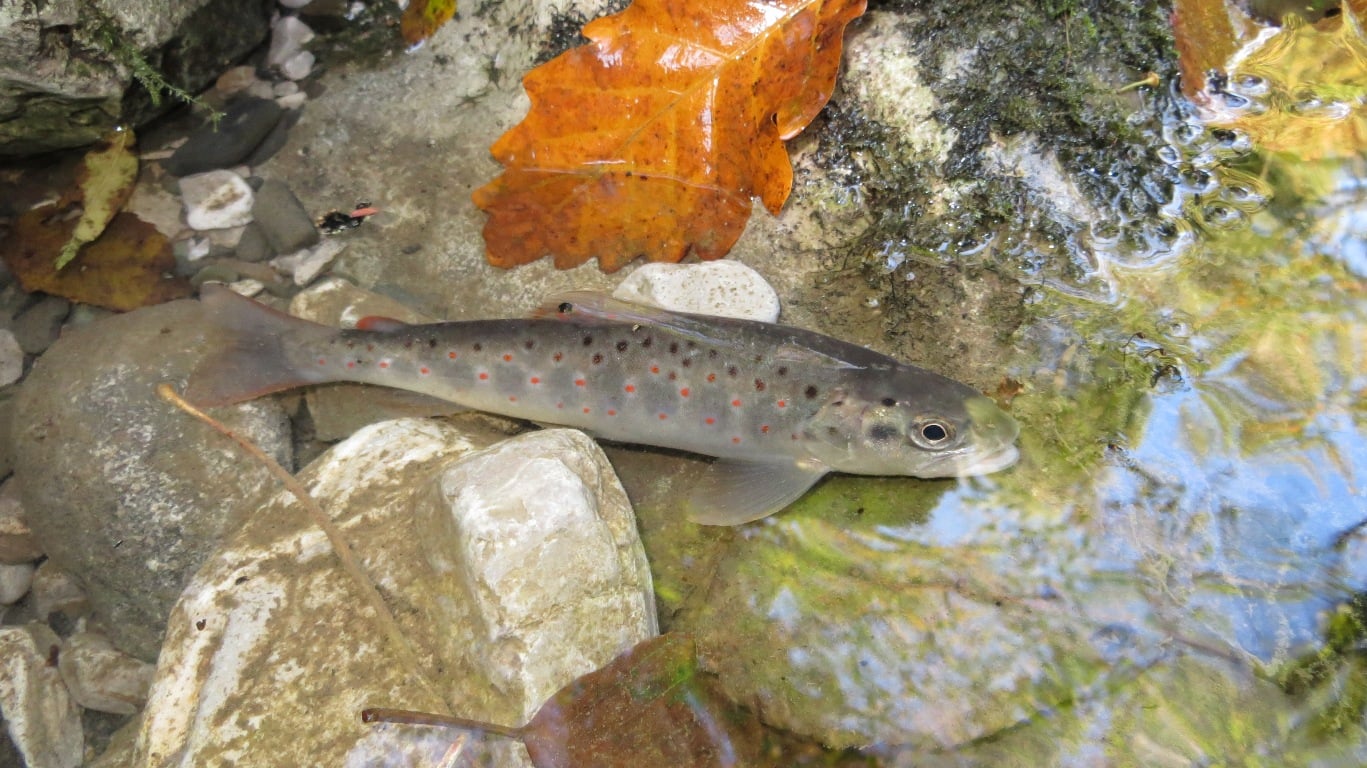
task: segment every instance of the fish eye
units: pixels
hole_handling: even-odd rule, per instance
[[[948,423],[935,419],[926,419],[915,424],[912,431],[913,441],[924,448],[937,449],[948,446],[954,434],[953,427]]]

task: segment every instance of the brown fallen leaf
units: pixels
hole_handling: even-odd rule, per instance
[[[169,242],[152,226],[126,211],[114,215],[100,236],[81,250],[77,262],[59,271],[53,261],[78,225],[79,213],[76,208],[53,204],[28,211],[17,219],[3,245],[3,258],[25,291],[39,291],[114,310],[125,311],[190,295],[191,287],[186,279],[174,276],[175,261]]]
[[[749,766],[760,764],[761,734],[753,718],[738,711],[720,694],[714,678],[698,672],[693,638],[673,632],[641,642],[604,667],[574,680],[551,697],[525,726],[515,728],[401,710],[369,709],[361,714],[364,722],[390,722],[446,726],[489,733],[523,741],[536,768],[670,766],[674,768]]]
[[[410,0],[403,12],[400,22],[400,29],[402,37],[409,46],[414,46],[425,41],[453,17],[456,7],[456,0]]]
[[[492,155],[507,168],[501,176],[473,193],[474,203],[489,214],[484,230],[488,261],[498,267],[512,267],[552,255],[557,268],[571,268],[597,256],[601,269],[612,272],[641,255],[653,261],[678,261],[690,252],[705,260],[725,256],[747,223],[754,195],[776,214],[789,194],[793,172],[782,141],[802,131],[829,99],[838,70],[844,26],[864,12],[865,0],[638,0],[622,12],[586,24],[582,33],[592,41],[532,70],[523,81],[532,103],[528,116],[491,146]]]

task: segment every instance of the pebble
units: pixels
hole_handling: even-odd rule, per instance
[[[31,563],[41,558],[44,553],[41,547],[37,542],[28,524],[23,507],[18,495],[17,483],[11,478],[0,485],[0,564],[11,565],[18,565]]]
[[[0,388],[19,380],[23,373],[24,353],[13,332],[8,329],[0,329]]]
[[[328,239],[311,248],[275,258],[271,264],[282,272],[291,275],[296,285],[305,287],[328,267],[334,258],[346,248],[346,244],[336,239]]]
[[[315,55],[306,50],[301,50],[278,67],[281,75],[292,81],[298,81],[308,76],[312,71],[315,61]]]
[[[11,396],[9,392],[0,392],[0,477],[6,477],[12,472],[14,461],[13,449],[10,440],[6,437],[11,434],[11,427],[15,411],[15,398]]]
[[[282,81],[273,85],[273,96],[278,97],[286,96],[301,92],[298,83],[291,81]]]
[[[317,245],[321,237],[310,215],[288,186],[277,180],[267,179],[257,191],[252,213],[272,251],[276,253],[290,253]]]
[[[12,330],[19,346],[25,353],[34,355],[41,354],[59,337],[62,324],[71,309],[71,302],[66,299],[55,296],[44,296],[38,302],[19,314],[13,321]]]
[[[777,293],[757,271],[736,261],[727,260],[690,264],[672,264],[654,263],[643,265],[624,280],[613,292],[615,298],[677,311],[773,322],[779,317],[780,305]]]
[[[285,111],[271,98],[239,98],[228,105],[218,125],[206,124],[190,135],[187,140],[164,164],[166,171],[173,176],[180,177],[233,166],[252,154],[279,122]]]
[[[254,166],[262,164],[273,156],[285,145],[290,129],[297,121],[301,113],[295,109],[283,113],[283,117],[252,152],[245,159],[248,164]]]
[[[84,708],[113,714],[130,715],[139,711],[145,703],[155,669],[154,665],[136,659],[117,650],[103,634],[87,630],[82,622],[76,633],[65,640],[58,658],[58,668],[72,697]]]
[[[0,605],[11,605],[23,598],[29,591],[32,584],[35,567],[31,562],[17,565],[8,565],[0,564]]]
[[[304,44],[313,39],[314,33],[305,23],[295,16],[282,16],[275,23],[272,29],[271,39],[265,61],[266,67],[280,67],[301,51]]]
[[[190,282],[193,287],[198,288],[207,282],[230,283],[237,281],[241,276],[238,272],[228,267],[218,264],[211,264],[198,271],[191,277]]]
[[[254,263],[265,261],[275,256],[276,252],[271,246],[259,222],[259,215],[258,220],[251,223],[244,228],[242,235],[234,251],[234,257],[240,260]],[[254,216],[256,207],[254,204]]]
[[[40,768],[76,768],[83,763],[84,737],[80,708],[70,696],[55,664],[51,663],[52,655],[60,646],[60,638],[49,628],[37,622],[24,625],[0,628],[0,704],[10,737],[22,756],[24,765]]]
[[[216,81],[215,88],[221,95],[230,96],[241,92],[260,80],[256,76],[255,68],[250,66],[238,66],[226,70]]]
[[[216,170],[180,178],[180,190],[185,207],[187,224],[194,230],[211,230],[245,225],[252,220],[251,211],[254,198],[253,192],[242,177],[230,171]]]
[[[48,621],[53,614],[63,614],[75,617],[83,615],[89,610],[88,597],[72,576],[48,559],[39,565],[32,579],[31,590],[36,615],[40,621]]]
[[[206,233],[211,250],[217,249],[222,250],[232,250],[236,248],[245,229],[245,225],[230,228],[211,230]]]
[[[297,110],[303,106],[308,100],[307,94],[301,91],[288,95],[277,97],[276,101],[283,109],[290,110]]]
[[[249,278],[229,282],[228,287],[235,292],[246,297],[254,297],[265,291],[265,284],[261,281]]]

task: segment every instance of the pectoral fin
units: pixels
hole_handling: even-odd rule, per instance
[[[690,518],[699,523],[709,525],[737,525],[759,519],[782,510],[800,497],[829,471],[824,465],[804,462],[750,461],[720,459],[711,464],[689,499]]]

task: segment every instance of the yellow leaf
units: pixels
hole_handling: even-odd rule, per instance
[[[76,188],[69,190],[63,199],[62,205],[81,203],[83,211],[69,239],[63,246],[54,264],[56,270],[60,270],[73,260],[81,247],[99,237],[115,214],[121,209],[131,195],[138,171],[138,159],[132,151],[134,136],[132,130],[118,129],[87,154],[78,173]]]

